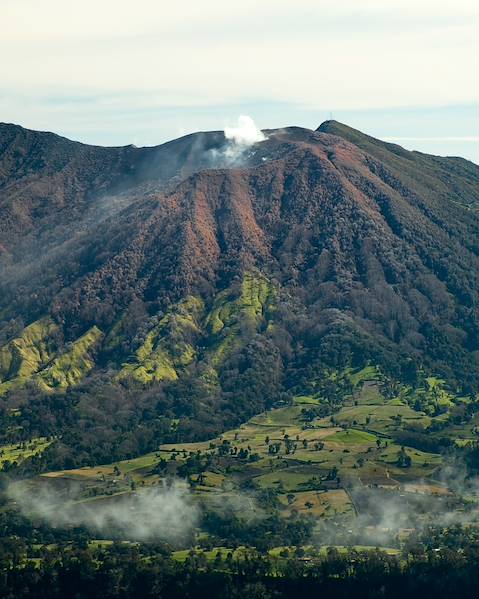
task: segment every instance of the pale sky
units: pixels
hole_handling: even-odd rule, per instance
[[[462,155],[479,163],[479,3],[475,0],[299,0],[132,0],[0,0],[1,36],[0,122],[14,122],[33,129],[51,130],[81,141],[106,145],[153,145],[195,130],[221,129],[242,114],[249,114],[262,129],[294,124],[314,128],[332,116],[377,137],[394,140],[406,147],[443,155]]]

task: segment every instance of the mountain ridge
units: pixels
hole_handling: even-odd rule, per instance
[[[154,148],[94,148],[59,138],[43,147],[33,132],[20,134],[20,143],[0,139],[0,173],[7,173],[0,185],[0,243],[6,249],[0,257],[0,344],[4,349],[32,323],[48,317],[58,326],[55,378],[83,385],[100,377],[148,390],[154,384],[181,386],[183,377],[202,387],[215,359],[204,347],[215,346],[215,338],[207,326],[164,329],[179,335],[178,347],[161,340],[155,321],[175,312],[189,296],[205,305],[206,315],[221,301],[236,302],[248,277],[263,278],[277,290],[277,309],[264,321],[234,320],[231,349],[212,378],[217,404],[248,405],[248,416],[291,389],[307,388],[326,367],[363,366],[372,361],[403,380],[422,368],[447,380],[451,388],[473,393],[479,391],[479,337],[477,303],[479,295],[479,244],[476,209],[479,204],[479,167],[401,150],[338,123],[326,122],[316,131],[295,127],[264,131],[266,139],[250,147],[233,148],[222,132],[193,134]],[[67,356],[69,348],[90,331],[99,330],[78,369]],[[232,373],[245,367],[249,373],[241,393],[233,391]],[[262,375],[276,381],[262,399],[251,399],[265,384]],[[6,378],[5,406],[17,402]],[[145,363],[152,372],[169,372],[171,376],[144,377]],[[128,381],[123,364],[137,364],[126,372],[144,373]],[[149,335],[151,348],[145,353],[141,340]],[[256,366],[246,357],[253,350]],[[59,385],[62,394],[73,385]],[[267,375],[254,370],[263,366]]]

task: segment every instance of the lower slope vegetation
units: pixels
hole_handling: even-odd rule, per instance
[[[274,311],[274,290],[268,279],[258,273],[246,273],[243,280],[218,294],[209,311],[200,297],[190,296],[168,308],[165,314],[156,314],[151,317],[136,338],[136,348],[126,360],[118,365],[117,380],[129,379],[145,385],[156,382],[177,380],[189,365],[200,359],[208,364],[210,374],[215,372],[229,355],[253,336],[257,331],[265,330]],[[0,349],[0,393],[6,393],[9,389],[22,387],[29,382],[36,384],[44,391],[61,390],[78,385],[96,366],[96,357],[101,361],[102,353],[110,353],[129,340],[122,318],[117,322],[106,335],[97,326],[93,326],[80,337],[72,342],[60,345],[61,329],[50,317],[45,317],[26,327],[19,336]]]
[[[173,478],[180,478],[191,493],[193,503],[207,516],[195,532],[195,543],[200,547],[215,546],[231,547],[229,538],[212,529],[212,522],[227,517],[239,522],[247,529],[251,522],[267,522],[273,516],[288,522],[306,519],[314,529],[304,549],[329,544],[350,545],[352,541],[364,547],[382,546],[389,551],[398,551],[408,537],[438,521],[456,522],[479,518],[479,503],[464,486],[457,486],[457,478],[445,475],[447,458],[442,451],[441,439],[448,438],[452,446],[461,446],[464,440],[475,441],[477,414],[459,433],[448,410],[435,416],[410,406],[401,388],[395,397],[389,398],[384,378],[374,366],[358,370],[349,370],[334,374],[351,382],[351,392],[343,396],[343,406],[332,413],[325,414],[323,398],[313,396],[297,396],[288,404],[259,414],[243,424],[216,437],[198,442],[176,442],[160,444],[155,451],[138,457],[102,465],[48,472],[20,483],[29,494],[37,489],[58,489],[68,485],[74,490],[73,499],[93,510],[98,506],[129,504],[131,498],[162,485]],[[422,438],[420,431],[429,431],[430,448],[419,449]],[[290,549],[283,546],[268,546],[272,555]],[[177,553],[181,561],[189,546]],[[406,433],[410,434],[407,444],[402,440]],[[424,389],[417,392],[419,396],[430,391]]]

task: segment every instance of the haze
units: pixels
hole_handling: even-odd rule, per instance
[[[475,75],[479,50],[479,5],[472,0],[439,3],[432,0],[378,1],[270,0],[260,3],[246,0],[169,3],[150,0],[63,2],[59,0],[2,0],[0,18],[3,25],[0,48],[3,58],[0,91],[0,120],[38,129],[48,129],[88,143],[152,145],[198,129],[222,129],[233,122],[239,114],[250,114],[261,128],[295,124],[313,128],[330,116],[384,139],[391,139],[409,148],[446,155],[462,155],[479,163],[479,83]]]

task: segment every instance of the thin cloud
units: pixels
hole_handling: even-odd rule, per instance
[[[396,142],[464,142],[468,143],[470,142],[475,143],[479,142],[479,136],[460,136],[438,137],[408,137],[410,136],[402,137],[403,136],[398,137],[392,136],[394,137],[385,137],[381,138],[385,141]]]

